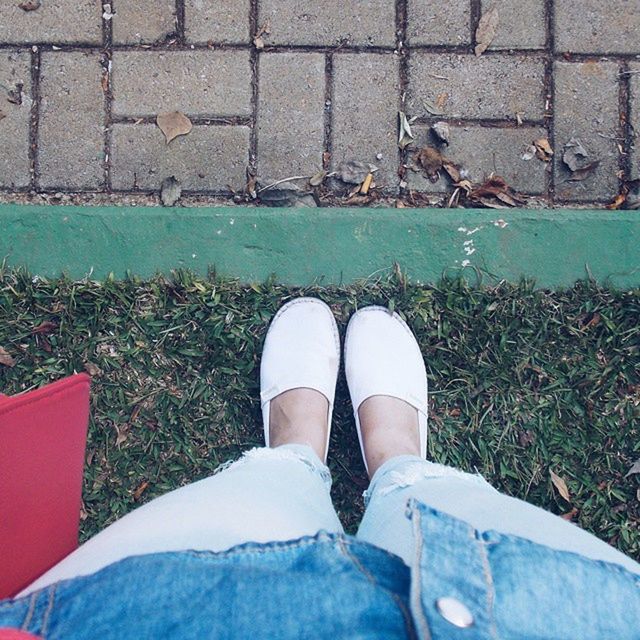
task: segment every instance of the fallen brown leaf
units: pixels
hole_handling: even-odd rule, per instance
[[[485,183],[473,189],[469,194],[470,199],[490,208],[500,209],[509,206],[517,206],[525,203],[525,200],[511,188],[501,176],[491,176]]]
[[[556,488],[560,494],[562,498],[568,502],[571,502],[570,495],[567,485],[564,479],[550,469],[549,472],[551,480],[553,484]]]
[[[4,365],[8,367],[14,367],[16,363],[13,357],[2,347],[0,347],[0,364]]]
[[[96,377],[101,375],[102,371],[99,366],[94,363],[88,361],[84,365],[85,371],[92,377]]]
[[[536,156],[541,160],[545,162],[550,162],[554,153],[552,148],[547,138],[539,138],[533,142],[536,149]]]
[[[570,510],[572,511],[560,515],[561,518],[568,521],[573,521],[578,514],[579,514],[579,510],[575,507]]]
[[[459,167],[454,163],[447,158],[443,158],[442,167],[446,172],[454,183],[459,183],[462,178]]]
[[[134,501],[139,501],[144,491],[148,488],[150,482],[146,481],[142,481],[139,485],[135,490],[133,494]]]
[[[627,193],[618,194],[610,204],[608,204],[606,208],[610,210],[617,210],[621,208],[625,204],[627,197]]]
[[[174,139],[179,136],[188,134],[192,129],[192,124],[188,117],[182,113],[177,111],[159,114],[156,120],[158,126],[165,136],[167,145]]]
[[[491,44],[496,35],[499,24],[499,15],[497,7],[491,7],[480,19],[476,33],[476,40],[475,55],[480,56]]]
[[[417,152],[415,159],[417,163],[423,170],[432,182],[436,182],[439,177],[439,172],[442,168],[444,158],[439,150],[430,146],[425,146]]]
[[[58,328],[58,323],[51,321],[44,321],[40,324],[32,329],[31,333],[35,335],[37,334],[44,335],[49,334],[53,332]]]

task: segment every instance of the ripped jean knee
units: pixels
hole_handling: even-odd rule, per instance
[[[214,470],[213,475],[245,469],[249,466],[263,462],[294,462],[302,465],[310,472],[321,480],[329,492],[333,483],[329,469],[319,458],[310,446],[299,444],[287,444],[275,448],[263,447],[257,447],[245,452],[240,459],[226,462]]]
[[[369,504],[370,500],[375,496],[383,497],[397,491],[411,487],[425,480],[448,478],[454,478],[466,481],[476,486],[495,492],[497,491],[481,475],[464,472],[456,468],[425,460],[416,456],[405,455],[395,457],[387,461],[377,470],[372,479],[369,487],[363,494],[365,506]]]

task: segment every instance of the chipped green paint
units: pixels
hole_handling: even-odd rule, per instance
[[[112,272],[119,278],[129,272],[142,276],[184,267],[203,274],[212,266],[220,273],[247,281],[261,281],[274,274],[280,283],[305,284],[318,280],[324,283],[344,283],[384,272],[397,261],[414,281],[435,282],[445,274],[468,273],[475,278],[475,267],[499,279],[516,280],[524,276],[535,278],[539,286],[562,287],[589,276],[625,288],[640,286],[640,214],[634,211],[415,209],[322,209],[218,208],[52,207],[44,206],[0,205],[0,256],[13,266],[24,266],[37,274],[50,277],[63,272],[77,279],[90,275],[99,279]]]

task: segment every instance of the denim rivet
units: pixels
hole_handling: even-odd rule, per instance
[[[454,597],[441,597],[436,600],[436,607],[441,616],[450,623],[455,626],[461,628],[467,628],[473,625],[474,621],[473,615],[465,605]]]

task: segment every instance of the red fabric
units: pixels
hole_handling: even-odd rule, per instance
[[[88,422],[90,377],[85,374],[78,374],[18,396],[0,398],[0,598],[12,597],[77,547],[84,455]]]
[[[41,640],[41,636],[36,636],[26,632],[14,629],[6,629],[0,629],[0,640]]]

